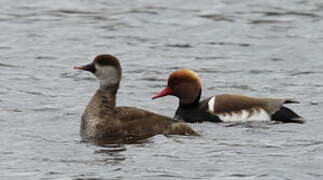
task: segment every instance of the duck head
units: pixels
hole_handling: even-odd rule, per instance
[[[171,95],[175,96],[179,98],[181,104],[190,104],[194,102],[199,100],[201,92],[201,82],[199,77],[196,73],[191,70],[187,69],[181,69],[171,73],[168,79],[168,83],[166,88],[164,89],[159,93],[153,96],[152,99],[154,99],[169,95]]]
[[[122,71],[121,66],[118,59],[115,57],[111,55],[105,54],[101,55],[96,56],[94,60],[90,64],[82,66],[75,66],[74,69],[78,69],[86,71],[88,71],[94,74],[100,82],[100,89],[106,89],[112,87],[118,87],[121,79],[121,75]]]

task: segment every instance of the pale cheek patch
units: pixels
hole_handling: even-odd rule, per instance
[[[114,67],[110,66],[104,66],[102,67],[96,66],[97,71],[95,73],[98,78],[101,82],[101,84],[107,86],[115,84],[119,82],[120,80],[120,79],[119,75],[117,71]]]
[[[234,112],[222,113],[217,113],[216,115],[224,122],[239,122],[258,121],[270,121],[271,119],[270,115],[264,110],[260,108],[255,108],[251,109],[246,109]]]

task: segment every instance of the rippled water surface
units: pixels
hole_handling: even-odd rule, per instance
[[[263,179],[323,179],[323,121],[322,117],[323,101],[323,29],[323,5],[322,1],[300,0],[268,0],[245,1],[221,0],[174,0],[170,1],[150,0],[119,1],[61,0],[26,0],[22,1],[0,0],[0,179],[8,180],[61,179],[83,180],[132,179]],[[175,112],[178,100],[173,97],[167,97],[152,101],[149,97],[163,88],[169,73],[180,68],[190,68],[198,72],[203,80],[203,97],[221,93],[237,93],[254,96],[287,97],[298,99],[302,103],[291,107],[306,118],[306,124],[288,124],[254,123],[231,126],[224,124],[191,124],[203,136],[199,137],[170,137],[158,136],[132,144],[113,144],[100,146],[82,142],[79,136],[79,126],[81,113],[96,89],[98,85],[92,74],[72,70],[73,65],[80,65],[90,62],[96,54],[107,53],[117,56],[121,61],[123,68],[123,79],[118,96],[118,104],[139,107],[170,116]]]

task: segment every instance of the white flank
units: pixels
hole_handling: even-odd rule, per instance
[[[209,112],[214,112],[214,108],[215,96],[213,96],[208,102]]]
[[[257,108],[252,111],[244,109],[236,112],[224,113],[216,113],[217,116],[224,122],[239,122],[258,121],[270,121],[271,119],[270,115],[264,110],[260,108]]]

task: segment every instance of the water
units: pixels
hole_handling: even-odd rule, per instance
[[[186,0],[161,1],[157,0],[114,1],[54,0],[30,0],[20,1],[0,0],[0,143],[0,179],[9,180],[24,179],[28,180],[41,179],[93,180],[120,179],[292,179],[323,179],[323,135],[322,131],[323,85],[322,78],[323,70],[323,30],[323,3],[319,1],[301,0],[273,1],[259,0],[255,1],[207,0],[202,1]],[[301,101],[301,105],[292,105],[293,109],[306,118],[306,124],[288,124],[254,123],[232,126],[225,124],[191,124],[203,136],[199,137],[170,137],[158,136],[132,144],[114,144],[98,146],[94,144],[82,142],[79,136],[79,126],[81,113],[98,86],[93,76],[89,73],[72,70],[73,65],[82,65],[91,61],[96,54],[107,53],[117,56],[121,61],[123,68],[123,79],[118,96],[118,104],[139,107],[170,116],[174,114],[178,101],[173,97],[167,97],[152,101],[150,96],[160,91],[165,85],[168,74],[179,68],[192,68],[203,78],[203,97],[224,93],[236,93],[255,96],[288,97]]]

